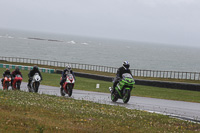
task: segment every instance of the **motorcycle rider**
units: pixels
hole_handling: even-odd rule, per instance
[[[12,83],[14,79],[17,74],[21,75],[21,77],[23,77],[19,69],[19,67],[16,67],[14,71],[12,72],[11,77],[12,77],[11,80],[11,86],[12,84]]]
[[[28,87],[30,87],[31,83],[32,80],[34,75],[36,74],[34,73],[38,73],[41,78],[42,81],[42,76],[38,68],[39,67],[35,65],[31,71],[29,72],[28,76],[29,78],[28,83]]]
[[[62,75],[62,80],[60,82],[61,88],[63,84],[66,80],[66,75],[69,73],[71,73],[76,81],[74,73],[71,68],[71,66],[67,65],[65,69],[63,70]]]
[[[6,68],[6,71],[4,71],[2,80],[1,81],[3,86],[4,77],[7,75],[10,75],[11,77],[11,74],[9,68]]]
[[[122,79],[122,75],[125,73],[130,73],[132,76],[132,74],[129,68],[130,66],[129,62],[128,61],[124,61],[122,67],[118,68],[117,72],[116,77],[113,82],[114,82],[113,85],[113,87],[111,93],[114,93],[115,88],[114,90],[115,86],[116,88],[117,82],[118,84],[121,79]]]

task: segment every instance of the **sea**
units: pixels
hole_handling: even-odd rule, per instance
[[[133,41],[108,39],[79,36],[59,34],[38,32],[28,31],[24,31],[5,29],[0,29],[0,56],[11,57],[18,57],[36,59],[41,59],[46,60],[67,62],[85,64],[97,65],[114,67],[118,67],[122,66],[123,61],[129,61],[131,69],[154,70],[171,71],[196,72],[200,72],[200,47],[181,46],[155,43],[139,42]]]

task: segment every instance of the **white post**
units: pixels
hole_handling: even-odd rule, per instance
[[[96,84],[96,88],[100,88],[100,84]]]

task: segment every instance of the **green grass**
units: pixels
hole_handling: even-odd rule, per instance
[[[0,132],[88,132],[137,132],[200,132],[200,124],[197,124],[186,121],[170,118],[166,116],[153,113],[149,113],[144,111],[130,110],[123,107],[100,104],[89,102],[90,101],[76,100],[71,98],[42,95],[34,93],[30,93],[19,91],[4,91],[0,90]],[[139,96],[160,98],[196,102],[200,102],[200,92],[181,90],[163,88],[144,86],[136,85],[132,92],[132,95]],[[103,92],[109,93],[108,87],[113,85],[109,82],[101,81],[78,77],[76,77],[75,89]],[[54,74],[42,73],[44,79],[41,84],[59,87],[60,77],[62,75]],[[29,71],[22,71],[23,77],[23,81],[27,83]],[[100,84],[100,89],[96,88],[96,83]],[[4,69],[0,68],[0,73],[3,73]]]
[[[79,100],[75,100],[71,98],[51,96],[47,95],[42,95],[35,93],[31,93],[20,91],[4,91],[0,90],[0,132],[41,132],[79,132],[83,133],[106,132],[159,132],[200,132],[200,124],[184,121],[153,113],[149,113],[144,111],[130,110],[123,107],[117,106],[112,106],[103,104],[99,104],[87,101]]]
[[[132,91],[132,95],[135,96],[148,97],[164,99],[177,100],[181,101],[196,102],[200,103],[200,92],[198,91],[194,91],[182,90],[165,88],[153,87],[149,86],[135,85],[135,87]],[[112,82],[110,82],[95,80],[86,78],[76,77],[75,89],[91,91],[102,92],[109,93],[108,87],[112,86]],[[52,86],[59,87],[59,84],[61,75],[59,74],[54,74],[42,73],[43,79],[42,84]],[[29,71],[26,71],[22,70],[23,77],[23,81],[27,82],[28,80],[28,76],[27,76]],[[0,68],[0,73],[4,73],[2,72],[6,69]],[[96,84],[100,84],[100,88],[96,88]],[[13,71],[13,69],[10,70]]]

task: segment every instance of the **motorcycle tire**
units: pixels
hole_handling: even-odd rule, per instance
[[[130,97],[130,89],[124,89],[124,91],[123,95],[124,93],[123,98],[123,102],[126,103],[129,101]]]
[[[73,90],[72,85],[69,85],[68,88],[68,96],[71,97]]]
[[[9,82],[6,82],[5,85],[5,89],[8,90],[9,86]]]
[[[36,94],[38,92],[39,84],[38,82],[34,82],[33,85],[33,90]]]
[[[114,103],[115,102],[119,99],[118,98],[116,95],[117,94],[111,93],[111,99]]]
[[[21,83],[19,82],[17,82],[16,85],[17,90],[20,90],[20,87]]]
[[[61,96],[65,96],[65,93],[63,92],[64,90],[61,86],[60,91]]]

